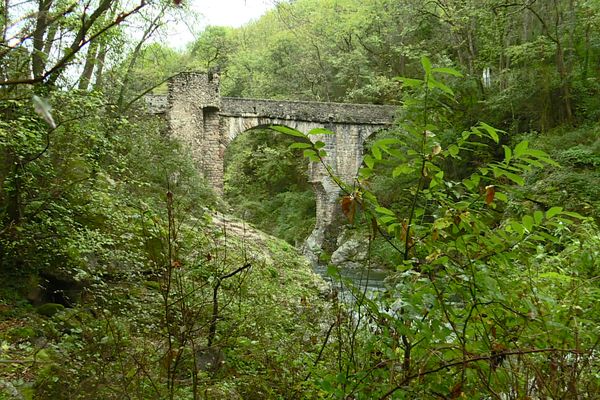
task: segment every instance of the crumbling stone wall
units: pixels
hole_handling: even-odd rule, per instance
[[[219,117],[218,113],[221,106],[221,99],[218,78],[204,73],[182,73],[171,79],[168,85],[167,117],[169,124],[169,131],[189,148],[199,171],[214,185],[217,192],[222,192],[224,144],[222,142],[219,127]]]

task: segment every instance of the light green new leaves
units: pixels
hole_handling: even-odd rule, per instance
[[[433,72],[446,74],[451,75],[457,77],[463,77],[463,75],[458,71],[452,68],[433,68],[432,71]]]
[[[438,89],[451,96],[455,96],[453,90],[448,86],[437,79],[434,74],[442,74],[451,75],[457,77],[462,77],[463,75],[458,71],[452,68],[445,67],[433,68],[430,59],[424,55],[421,59],[421,63],[423,67],[425,74],[424,80],[402,77],[394,78],[402,83],[404,87],[411,87],[416,88],[421,87],[426,83],[428,89]]]
[[[308,135],[333,135],[336,133],[324,128],[314,128],[308,132]]]
[[[307,149],[312,147],[312,144],[310,143],[300,142],[296,142],[294,143],[293,143],[287,148],[292,149]]]
[[[431,75],[432,70],[432,66],[431,62],[429,58],[425,56],[422,56],[420,60],[426,75],[427,76]]]
[[[504,131],[500,131],[493,127],[483,122],[479,122],[479,127],[483,128],[485,130],[495,143],[499,143],[499,137],[498,132],[502,132]]]

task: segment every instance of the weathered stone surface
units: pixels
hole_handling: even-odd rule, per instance
[[[146,110],[151,114],[163,114],[166,112],[168,105],[168,95],[162,95],[146,94],[144,98],[146,105]]]
[[[397,108],[393,106],[383,106],[366,104],[332,103],[300,101],[287,101],[222,97],[221,116],[249,116],[263,118],[299,121],[317,122],[321,125],[328,123],[338,123],[377,125],[388,126],[393,119]]]
[[[254,99],[228,98],[220,96],[218,76],[204,73],[181,73],[169,81],[169,92],[166,103],[157,96],[147,97],[148,109],[155,113],[166,112],[171,134],[189,146],[198,169],[209,181],[217,193],[223,193],[223,169],[224,153],[227,146],[238,134],[254,128],[275,125],[284,125],[306,133],[312,129],[324,127],[336,133],[335,135],[311,135],[311,141],[324,141],[327,154],[325,161],[342,181],[351,184],[354,180],[362,161],[363,143],[368,136],[393,124],[396,108],[391,106]],[[313,185],[316,195],[317,225],[308,241],[310,251],[315,251],[323,241],[325,229],[336,221],[340,214],[339,198],[340,189],[321,164],[310,164],[309,169],[309,180]]]
[[[367,259],[368,248],[368,244],[366,241],[353,238],[346,241],[337,248],[331,256],[331,262],[338,267],[347,268],[359,268],[364,266]]]

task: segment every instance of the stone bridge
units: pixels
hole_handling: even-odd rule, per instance
[[[363,142],[373,133],[384,129],[392,124],[396,110],[394,106],[250,99],[221,97],[217,75],[209,75],[205,73],[183,73],[171,79],[167,96],[150,96],[146,100],[151,112],[166,113],[170,132],[190,148],[197,166],[218,194],[223,192],[224,154],[229,143],[240,133],[259,127],[267,128],[271,125],[283,125],[305,133],[314,128],[324,127],[336,133],[335,135],[311,135],[310,140],[324,142],[327,155],[325,160],[337,176],[347,183],[352,183],[362,162]],[[320,247],[323,243],[325,231],[339,216],[339,198],[340,189],[330,178],[322,165],[311,163],[308,170],[308,178],[315,191],[317,216],[317,225],[308,242],[311,247]]]

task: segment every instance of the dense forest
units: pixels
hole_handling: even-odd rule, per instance
[[[194,25],[196,17],[185,0],[3,0],[0,9],[0,399],[600,399],[600,37],[600,0],[282,0],[260,18],[238,28],[209,26],[184,49],[170,47],[166,38],[176,20]],[[191,70],[219,75],[223,96],[393,105],[399,108],[394,126],[365,140],[363,164],[352,182],[342,180],[329,168],[323,142],[309,140],[314,133],[277,126],[241,134],[227,147],[224,195],[216,195],[198,169],[190,150],[169,133],[167,121],[147,111],[146,94],[166,94],[170,77]],[[311,264],[305,242],[315,225],[315,198],[306,171],[310,163],[322,164],[340,190],[338,218]],[[375,291],[367,282],[377,275],[386,276]]]

